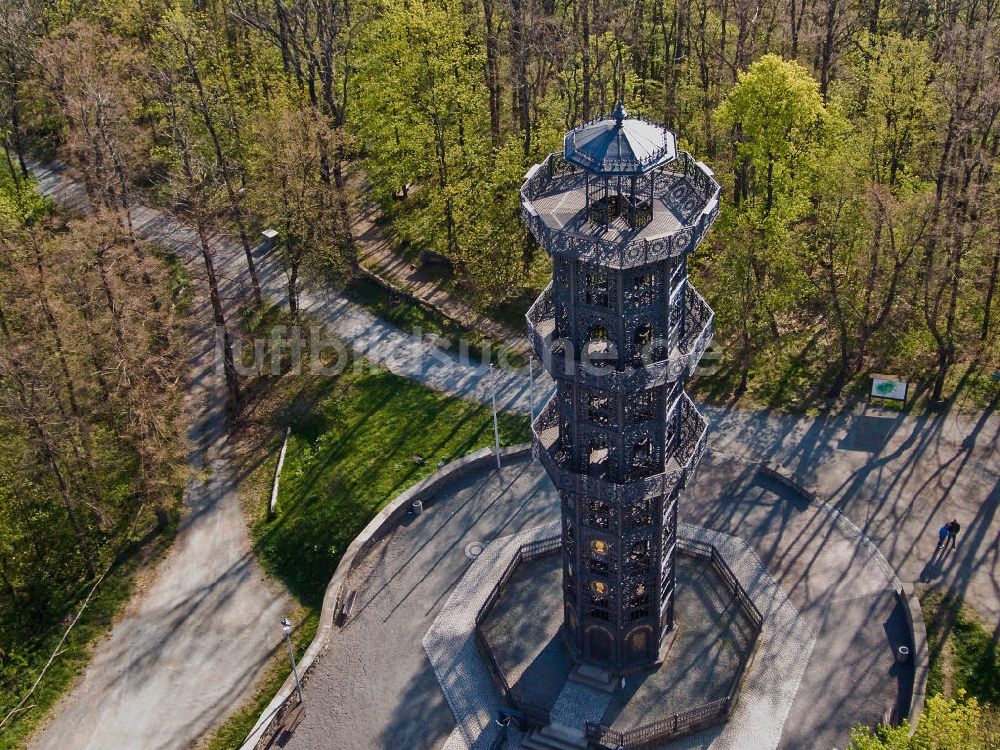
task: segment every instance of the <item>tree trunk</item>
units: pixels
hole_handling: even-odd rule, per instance
[[[501,141],[500,124],[500,106],[499,57],[498,43],[494,23],[494,9],[493,0],[482,0],[485,25],[485,44],[486,62],[485,69],[487,90],[489,94],[490,124],[491,141],[494,147],[498,147]]]
[[[79,520],[69,486],[59,465],[49,437],[41,423],[33,411],[22,381],[15,376],[18,396],[25,413],[26,420],[37,441],[37,447],[56,480],[60,496],[72,530],[75,537],[89,578],[95,577],[96,573],[94,558],[84,529]]]
[[[242,208],[232,182],[228,161],[224,154],[208,105],[205,91],[194,59],[186,40],[184,48],[189,70],[198,94],[198,108],[212,140],[216,161],[219,167],[230,205],[234,213],[242,246],[245,252],[254,298],[257,305],[262,305],[262,296]]]
[[[828,0],[825,35],[821,57],[820,92],[825,103],[827,100],[828,87],[830,82],[836,19],[837,0]]]
[[[215,272],[213,255],[209,245],[205,222],[200,210],[196,209],[196,225],[200,248],[205,266],[214,321],[217,330],[221,330],[223,337],[223,367],[227,391],[227,398],[230,414],[234,417],[239,414],[241,397],[239,379],[235,366],[232,347],[232,341],[228,328],[218,289],[218,284]]]
[[[532,131],[529,95],[529,87],[527,75],[527,45],[524,15],[523,0],[512,0],[511,37],[511,43],[515,66],[515,110],[523,138],[523,150],[526,157],[530,154],[532,142]]]
[[[992,258],[991,269],[984,301],[984,315],[980,335],[980,340],[985,342],[988,339],[991,327],[993,302],[998,282],[998,272],[1000,272],[1000,244],[994,250]]]

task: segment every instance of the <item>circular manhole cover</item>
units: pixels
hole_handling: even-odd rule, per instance
[[[479,542],[472,542],[465,547],[465,555],[471,559],[476,559],[482,552],[484,548],[483,544]]]

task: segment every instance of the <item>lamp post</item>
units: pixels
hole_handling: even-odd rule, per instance
[[[535,417],[534,408],[534,399],[533,392],[534,388],[533,365],[533,355],[529,355],[529,361],[528,365],[529,373],[529,398],[530,420],[532,423]]]
[[[283,632],[286,638],[287,645],[293,674],[295,679],[296,688],[300,704],[303,701],[301,685],[299,679],[291,640],[290,636],[292,631],[292,627],[288,618],[283,618],[281,622]]]
[[[498,427],[497,404],[496,406],[497,375],[495,365],[491,362],[491,391],[493,418],[493,423],[495,443],[495,448],[497,467],[498,472],[501,472],[500,444]]]

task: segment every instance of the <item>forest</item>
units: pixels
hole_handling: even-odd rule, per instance
[[[995,401],[1000,363],[1000,206],[996,168],[1000,139],[1000,7],[991,0],[459,0],[2,0],[0,14],[0,125],[6,160],[0,168],[0,426],[6,449],[0,459],[0,694],[21,691],[26,667],[53,644],[38,635],[65,621],[89,584],[121,556],[137,532],[170,527],[184,479],[181,410],[188,280],[176,261],[136,239],[128,209],[143,203],[168,209],[195,227],[210,272],[209,236],[229,231],[245,249],[247,295],[260,304],[260,286],[251,252],[262,226],[278,229],[292,319],[305,278],[344,285],[359,273],[358,249],[349,227],[359,184],[380,207],[399,252],[415,259],[425,250],[447,258],[454,293],[494,318],[516,322],[550,275],[550,264],[520,224],[518,190],[528,167],[560,148],[565,130],[609,112],[616,102],[677,132],[681,146],[707,162],[724,188],[721,216],[693,264],[694,279],[716,311],[718,372],[698,384],[705,396],[794,409],[833,404],[862,388],[870,372],[896,372],[917,384],[921,400],[931,406],[964,396],[974,407]],[[58,159],[83,183],[93,214],[72,216],[39,196],[30,166]],[[210,271],[212,309],[228,343],[241,321],[226,318]],[[238,412],[242,388],[229,352],[226,366],[231,405]]]

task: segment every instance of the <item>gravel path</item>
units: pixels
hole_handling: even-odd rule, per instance
[[[189,747],[217,726],[253,692],[263,664],[281,645],[280,619],[292,606],[288,596],[265,578],[253,556],[230,464],[226,427],[224,385],[214,367],[214,341],[206,291],[198,291],[193,318],[200,326],[191,331],[189,386],[185,397],[190,443],[189,461],[195,474],[185,491],[185,510],[176,539],[165,559],[140,577],[139,591],[107,638],[99,644],[82,678],[54,709],[50,723],[36,733],[30,747],[41,750],[171,750]],[[223,293],[231,307],[239,295],[230,278],[223,281]],[[204,285],[204,266],[194,262],[189,264],[196,284]],[[86,207],[80,194],[70,195],[78,208]]]

